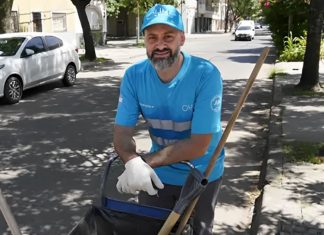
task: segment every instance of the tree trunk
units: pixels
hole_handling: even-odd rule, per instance
[[[321,89],[319,82],[319,67],[320,53],[321,35],[323,22],[324,6],[323,0],[311,0],[309,13],[308,20],[307,43],[306,48],[301,78],[297,87],[298,87],[304,90],[309,90],[316,91]]]
[[[226,3],[227,3],[226,6],[225,21],[225,28],[224,32],[227,33],[228,32],[229,18],[229,0],[227,0]]]
[[[83,35],[85,47],[85,59],[92,61],[96,59],[96,54],[91,30],[89,22],[86,13],[85,9],[86,7],[90,2],[90,0],[71,0],[72,2],[75,6],[77,10],[83,32]]]
[[[1,0],[0,3],[0,13],[1,11],[0,18],[0,34],[5,33],[7,32],[10,26],[10,18],[13,1],[14,0]]]

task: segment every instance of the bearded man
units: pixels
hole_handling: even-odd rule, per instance
[[[201,172],[205,171],[222,135],[221,120],[222,88],[222,79],[219,71],[213,64],[206,60],[189,54],[180,50],[185,42],[184,28],[181,16],[174,6],[156,4],[145,15],[141,29],[144,34],[145,45],[148,58],[129,67],[126,71],[120,87],[120,94],[114,130],[114,148],[125,165],[125,170],[118,178],[117,188],[119,192],[135,194],[139,193],[139,202],[144,204],[172,209],[178,197],[190,169],[178,162],[189,161]],[[209,178],[209,183],[200,198],[195,208],[193,219],[193,229],[195,235],[211,235],[213,224],[215,207],[224,169],[224,151],[222,151]],[[133,138],[134,130],[140,115],[146,120],[152,144],[150,152],[143,157],[136,152],[136,144]]]

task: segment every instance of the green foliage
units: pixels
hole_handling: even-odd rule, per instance
[[[306,37],[302,36],[298,37],[293,37],[291,32],[290,31],[290,35],[285,37],[284,40],[284,48],[279,57],[279,61],[284,61],[288,62],[297,61],[303,61],[306,47]]]
[[[279,57],[279,61],[291,62],[294,61],[303,61],[306,48],[306,42],[307,44],[306,35],[307,37],[306,32],[304,32],[304,36],[297,37],[293,37],[291,32],[290,31],[290,35],[285,37],[284,40],[284,48],[281,52]],[[324,39],[322,39],[321,44],[320,58],[324,60]]]
[[[309,5],[307,1],[301,0],[263,0],[260,2],[265,21],[269,26],[270,32],[271,30],[273,40],[275,45],[279,51],[283,50],[284,46],[284,39],[289,33],[291,31],[293,36],[298,37],[303,36],[303,32],[307,29],[307,20]],[[265,2],[269,2],[269,6],[266,6]]]
[[[256,0],[230,0],[232,1],[228,1],[229,6],[234,16],[234,20],[237,21],[245,19],[254,19],[256,16],[259,10],[258,1]]]
[[[285,70],[273,68],[270,72],[268,79],[274,79],[278,76],[284,76],[288,74],[283,71]]]
[[[121,8],[126,8],[126,10],[130,12],[137,13],[137,8],[139,5],[140,14],[142,15],[151,7],[157,3],[173,5],[177,5],[178,4],[178,0],[106,0],[107,8],[107,14],[111,16],[117,16],[119,13]]]
[[[283,151],[289,162],[307,162],[315,164],[319,164],[324,163],[324,156],[319,156],[323,154],[324,148],[324,143],[312,143],[296,142],[292,142],[294,143],[290,143],[283,146]]]

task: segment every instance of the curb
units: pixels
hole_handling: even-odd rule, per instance
[[[279,216],[273,217],[273,215],[277,215],[283,205],[274,195],[280,195],[284,194],[284,189],[282,189],[283,165],[283,159],[281,146],[282,126],[282,108],[280,105],[282,97],[281,86],[277,82],[275,77],[273,80],[273,86],[272,103],[270,111],[269,131],[268,142],[268,151],[267,158],[265,161],[265,169],[264,186],[262,190],[262,196],[260,200],[260,209],[258,219],[258,226],[256,230],[256,234],[260,235],[269,234],[274,234],[274,231],[278,231],[280,224]],[[266,205],[274,205],[271,207]]]
[[[110,66],[114,65],[115,62],[113,60],[109,59],[106,60],[108,61],[101,62],[91,61],[87,61],[81,62],[81,67],[80,71],[90,70],[96,68],[96,67],[105,66]]]

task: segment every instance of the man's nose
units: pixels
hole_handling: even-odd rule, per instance
[[[161,50],[166,48],[167,47],[165,42],[163,38],[159,38],[161,39],[158,39],[155,46],[157,50],[158,49]]]

